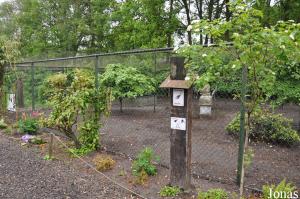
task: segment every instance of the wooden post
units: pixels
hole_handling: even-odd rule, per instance
[[[190,88],[185,89],[180,87],[178,88],[171,88],[171,126],[170,143],[171,141],[170,150],[170,182],[172,186],[177,186],[185,190],[189,190],[191,186],[191,138],[192,116],[191,103],[192,105],[192,89]],[[186,75],[184,65],[184,57],[171,57],[171,73],[170,80],[184,80]],[[183,93],[183,105],[181,101],[176,102]]]
[[[35,109],[35,71],[34,64],[32,61],[31,66],[31,91],[32,97],[31,95],[32,105],[32,111],[36,110]]]
[[[49,159],[52,159],[53,153],[53,135],[51,132],[50,137],[49,149],[48,153]]]
[[[24,97],[23,80],[20,78],[18,78],[16,82],[16,87],[17,87],[16,91],[17,105],[18,108],[24,108]]]

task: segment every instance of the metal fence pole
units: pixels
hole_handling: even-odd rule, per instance
[[[157,72],[157,54],[155,51],[154,56],[154,78],[156,78]],[[153,111],[156,112],[156,93],[157,91],[154,92],[153,105]]]
[[[98,72],[99,68],[99,60],[100,62],[99,57],[100,56],[96,56],[95,59],[95,84],[96,92],[98,92],[99,88],[99,76]]]
[[[247,85],[247,67],[245,66],[244,65],[242,71],[241,90],[241,99],[240,118],[240,127],[239,146],[238,162],[237,177],[237,183],[239,186],[241,185],[243,169],[244,160],[245,144],[245,110],[246,112],[245,104],[247,88],[246,83]]]
[[[34,77],[35,73],[34,75],[35,71],[34,62],[32,62],[31,65],[31,80],[32,96],[32,111],[36,110],[35,109],[35,81]]]

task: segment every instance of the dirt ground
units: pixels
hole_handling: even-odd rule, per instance
[[[144,106],[144,101],[132,103],[132,101],[125,103],[123,113],[120,112],[117,104],[113,106],[112,112],[109,118],[103,119],[103,126],[101,130],[101,139],[102,151],[91,154],[84,158],[90,163],[97,154],[104,153],[110,153],[117,162],[116,168],[105,173],[117,181],[149,198],[159,198],[158,193],[161,187],[169,182],[169,149],[170,145],[169,140],[170,131],[169,108],[169,101],[165,99],[158,99],[157,103],[156,112],[153,112],[153,106]],[[225,127],[232,119],[239,110],[239,103],[232,100],[217,99],[213,107],[213,115],[210,117],[196,117],[198,108],[195,102],[192,134],[192,161],[193,183],[196,189],[189,196],[181,196],[178,198],[191,198],[195,197],[197,189],[206,190],[210,188],[223,188],[231,192],[238,191],[235,184],[237,161],[238,141],[226,133]],[[260,189],[263,184],[273,183],[277,183],[285,178],[300,188],[300,146],[289,148],[276,146],[260,143],[250,143],[255,155],[252,165],[247,169],[246,176],[246,186],[248,187]],[[132,179],[130,167],[132,159],[146,146],[152,147],[160,159],[158,175],[150,178],[149,182],[143,186],[132,183]],[[55,149],[55,155],[59,160],[63,160],[68,165],[75,166],[78,170],[90,175],[95,175],[93,171],[77,159],[69,158],[64,147],[58,145]],[[288,117],[293,118],[299,122],[300,107],[288,105],[278,110]],[[47,151],[47,145],[38,149],[43,157]],[[46,141],[49,135],[45,134]]]
[[[0,166],[1,176],[7,176],[7,178],[0,180],[0,194],[1,198],[24,198],[21,194],[25,194],[25,198],[37,198],[39,196],[46,198],[122,198],[140,199],[141,198],[115,184],[116,182],[146,198],[153,199],[161,198],[159,194],[160,189],[169,183],[169,170],[161,165],[156,165],[158,169],[157,175],[152,177],[144,184],[135,184],[135,178],[131,173],[132,159],[124,155],[105,151],[103,148],[79,159],[72,156],[65,146],[61,144],[60,140],[69,147],[73,146],[70,141],[62,137],[57,140],[54,136],[53,149],[53,160],[43,160],[48,153],[50,138],[49,133],[43,133],[39,135],[46,143],[42,145],[35,145],[29,144],[22,146],[19,135],[9,136],[0,131],[0,142],[3,147],[1,152],[5,149],[2,155],[3,159]],[[193,178],[193,189],[188,193],[183,193],[177,197],[172,198],[185,199],[197,198],[198,191],[205,191],[211,188],[222,188],[231,193],[238,191],[236,186],[211,181],[199,178]],[[89,166],[88,164],[94,167],[93,159],[99,155],[109,155],[117,162],[112,170],[102,172],[113,181],[108,180]],[[18,165],[17,167],[11,167],[12,162]],[[35,182],[42,182],[41,185]],[[23,191],[29,188],[29,191]],[[15,176],[11,178],[8,176]]]
[[[193,173],[203,179],[207,179],[228,184],[234,184],[236,177],[238,141],[226,133],[225,127],[232,119],[239,110],[239,102],[233,100],[223,99],[216,99],[213,109],[213,114],[210,118],[204,117],[200,118],[196,116],[198,111],[197,102],[194,103],[194,115],[192,131],[192,166]],[[126,105],[122,114],[118,109],[118,105],[114,106],[112,113],[109,119],[105,120],[101,137],[103,145],[108,149],[135,157],[139,150],[146,146],[152,147],[161,158],[161,164],[169,166],[169,139],[170,129],[169,104],[168,100],[163,99],[158,101],[155,113],[152,106],[144,106],[138,107],[131,104]],[[254,159],[252,165],[247,169],[246,176],[246,186],[260,189],[263,184],[273,183],[277,183],[285,178],[300,187],[300,146],[289,148],[260,143],[249,143],[254,150]],[[287,105],[277,110],[286,116],[294,119],[297,125],[300,118],[300,106]]]

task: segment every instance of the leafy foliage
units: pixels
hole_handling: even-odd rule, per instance
[[[270,190],[272,190],[272,193],[277,192],[281,194],[280,198],[293,198],[289,196],[295,193],[292,193],[298,189],[291,183],[287,183],[286,180],[282,180],[277,186],[273,185],[264,185],[262,189],[263,193],[263,199],[275,199],[274,195],[270,195]],[[276,198],[278,198],[277,196]]]
[[[106,97],[107,91],[104,89],[98,92],[95,87],[94,78],[90,71],[81,70],[76,70],[66,74],[58,73],[46,79],[44,85],[43,94],[52,109],[52,111],[48,119],[46,120],[45,125],[59,129],[61,131],[75,142],[76,149],[73,152],[85,153],[96,149],[99,145],[99,120],[101,112],[107,114],[107,102]],[[79,131],[79,136],[77,132],[77,131]]]
[[[139,153],[137,159],[133,161],[132,167],[132,171],[133,175],[137,176],[143,171],[145,171],[147,175],[148,175],[152,176],[157,174],[157,169],[155,165],[152,163],[156,160],[157,162],[159,158],[158,157],[154,155],[153,149],[147,147]]]
[[[286,118],[279,114],[276,114],[265,111],[256,111],[253,115],[252,119],[250,120],[251,124],[249,125],[251,126],[249,134],[249,139],[256,141],[263,141],[269,143],[273,143],[281,145],[290,146],[300,142],[300,137],[296,131],[292,129],[291,120]],[[227,125],[226,129],[228,133],[238,137],[240,128],[240,119],[239,114]]]
[[[269,27],[263,27],[260,21],[262,13],[242,1],[236,1],[231,4],[232,20],[226,21],[217,19],[212,21],[203,20],[193,25],[193,29],[196,33],[199,32],[210,35],[219,47],[208,50],[203,47],[188,46],[180,50],[181,53],[189,58],[188,68],[191,78],[196,80],[196,84],[199,88],[208,83],[213,83],[221,80],[228,83],[226,79],[231,79],[235,82],[240,85],[239,79],[236,75],[240,77],[242,67],[246,67],[248,72],[247,94],[251,96],[250,101],[247,105],[248,110],[251,112],[256,109],[259,104],[270,99],[274,100],[274,95],[280,98],[282,94],[273,92],[277,82],[282,82],[288,77],[298,82],[299,78],[298,66],[300,62],[299,57],[300,52],[298,44],[300,39],[300,25],[292,21],[285,22],[281,21],[274,26]],[[228,46],[224,36],[227,31],[234,32],[231,36],[232,45]],[[285,98],[292,95],[282,93]],[[289,87],[288,92],[292,91],[294,87]],[[296,99],[298,103],[300,99]]]
[[[133,98],[147,94],[148,94],[154,91],[155,89],[153,85],[154,84],[154,80],[144,75],[139,71],[135,68],[128,66],[120,64],[112,64],[107,66],[105,72],[101,77],[101,82],[104,86],[112,88],[112,93],[115,98]]]
[[[32,135],[36,134],[39,127],[39,124],[37,119],[35,118],[28,118],[27,116],[27,118],[19,120],[18,123],[18,127],[22,134],[23,133],[27,133],[31,135]]]
[[[6,129],[8,126],[5,122],[3,118],[1,119],[0,120],[0,129]]]
[[[181,191],[179,187],[173,186],[164,186],[160,191],[160,196],[165,197],[174,197],[178,195]]]
[[[225,190],[221,189],[211,189],[206,192],[199,192],[198,195],[198,199],[227,199],[229,198],[228,194]]]
[[[128,66],[120,64],[112,64],[107,66],[105,72],[101,76],[101,85],[112,90],[112,94],[114,98],[119,99],[121,107],[122,112],[122,100],[125,98],[134,98],[148,94],[149,94],[155,91],[155,86],[154,88],[155,80],[143,74],[135,68]]]

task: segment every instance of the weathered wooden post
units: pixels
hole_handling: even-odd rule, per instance
[[[23,82],[22,78],[18,78],[16,82],[16,87],[17,87],[16,91],[17,103],[17,107],[20,108],[24,108],[24,95]]]
[[[192,112],[192,91],[190,82],[184,80],[186,75],[184,64],[184,57],[171,57],[171,75],[159,86],[162,88],[170,88],[171,98],[171,126],[170,143],[171,141],[170,150],[170,184],[173,186],[177,186],[185,190],[189,190],[191,186],[191,144]]]

